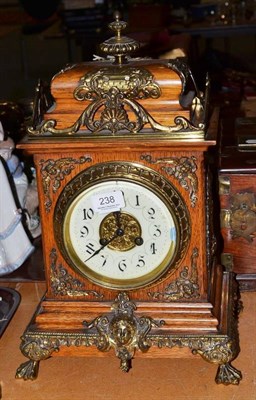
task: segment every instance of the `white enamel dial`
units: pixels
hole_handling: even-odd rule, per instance
[[[81,192],[74,200],[67,210],[64,222],[64,241],[69,257],[76,269],[91,280],[101,285],[119,289],[141,287],[157,279],[167,269],[175,255],[177,248],[177,228],[173,212],[165,201],[156,192],[141,184],[126,180],[116,180],[112,179],[97,183]]]

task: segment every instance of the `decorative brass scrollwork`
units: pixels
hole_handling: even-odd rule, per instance
[[[191,272],[189,275],[189,269],[186,265],[180,273],[180,276],[175,281],[170,283],[165,289],[163,293],[159,292],[149,292],[148,295],[155,300],[162,301],[172,301],[176,300],[185,299],[198,298],[199,296],[198,274],[196,262],[196,258],[198,257],[198,250],[196,247],[193,251],[191,258]]]
[[[143,316],[139,318],[134,315],[134,311],[136,310],[136,306],[134,302],[131,302],[127,294],[121,291],[118,295],[111,308],[112,313],[98,317],[90,322],[83,321],[86,329],[91,329],[96,328],[99,337],[96,343],[97,348],[101,351],[108,351],[112,348],[114,349],[117,356],[120,360],[120,367],[122,371],[127,372],[129,371],[131,365],[131,361],[137,348],[138,349],[145,353],[150,347],[146,339],[147,335],[152,327],[158,327],[164,324],[164,320],[156,321],[150,317]]]
[[[243,238],[249,242],[253,241],[256,235],[256,214],[255,193],[237,193],[231,196],[230,204],[230,208],[231,212],[230,219],[231,234],[233,239],[238,238]]]
[[[46,212],[49,212],[52,204],[50,189],[52,184],[52,192],[55,193],[57,192],[61,185],[61,181],[65,178],[65,176],[69,175],[74,168],[76,164],[81,164],[92,161],[91,157],[87,156],[83,156],[78,159],[75,159],[70,157],[62,158],[55,160],[51,159],[45,160],[44,159],[40,160],[39,164],[41,167],[41,171],[43,187],[45,198],[44,206],[45,205]]]
[[[197,200],[198,183],[198,179],[196,173],[197,170],[196,157],[193,156],[189,157],[169,157],[153,159],[153,157],[149,154],[141,154],[141,159],[146,161],[151,164],[161,164],[163,165],[161,169],[171,176],[177,179],[179,183],[185,190],[189,191],[191,203],[192,207],[195,207]]]
[[[129,66],[121,66],[117,67],[100,69],[95,72],[90,72],[81,77],[79,84],[74,91],[74,98],[78,101],[90,100],[90,103],[84,110],[76,122],[70,127],[63,129],[56,128],[57,120],[45,120],[38,128],[28,127],[28,131],[32,136],[57,135],[67,135],[71,136],[78,132],[82,127],[86,127],[87,130],[95,135],[103,131],[109,131],[113,134],[123,134],[125,131],[129,133],[135,134],[140,132],[146,124],[149,124],[154,132],[160,132],[168,134],[177,132],[177,137],[194,137],[204,137],[204,123],[202,122],[196,125],[183,116],[179,116],[175,117],[173,126],[164,126],[157,122],[150,114],[139,102],[139,100],[150,98],[157,98],[161,96],[161,91],[151,72],[142,67],[136,68]],[[129,118],[128,109],[134,117]],[[97,119],[98,112],[101,116]]]
[[[63,296],[76,297],[80,296],[82,297],[87,296],[92,296],[98,299],[102,299],[103,295],[95,291],[91,290],[85,290],[84,285],[80,280],[76,279],[70,275],[64,267],[60,264],[57,265],[57,254],[56,249],[52,249],[50,254],[51,266],[51,274],[50,278],[51,284],[51,288],[54,294],[57,295]]]

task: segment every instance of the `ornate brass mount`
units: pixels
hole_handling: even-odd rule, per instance
[[[236,193],[230,196],[230,209],[221,209],[221,224],[222,228],[226,228],[230,229],[231,237],[233,239],[240,238],[244,238],[247,242],[252,243],[255,238],[256,234],[256,214],[255,193],[244,192],[246,193]]]
[[[215,381],[219,384],[230,385],[228,384],[238,385],[242,377],[241,372],[230,364],[236,353],[235,342],[227,337],[195,336],[191,337],[182,335],[181,337],[172,337],[168,335],[162,336],[147,335],[147,340],[144,340],[145,334],[138,339],[142,348],[146,348],[150,346],[173,348],[175,347],[180,348],[186,347],[190,349],[194,355],[198,354],[206,361],[219,365]],[[24,334],[22,338],[21,351],[29,360],[23,363],[17,368],[16,375],[16,379],[33,380],[38,377],[39,361],[48,359],[63,346],[84,346],[89,347],[97,343],[100,350],[100,338],[103,339],[103,344],[105,344],[106,335],[104,331],[99,339],[97,334],[89,336],[84,334],[58,333],[43,332],[39,333],[30,331]],[[124,358],[124,366],[129,366],[131,360],[126,360],[126,350],[127,346],[120,345],[119,350],[122,365]],[[142,316],[137,322],[141,321],[144,325],[144,329],[150,329],[150,319],[144,321]],[[112,337],[107,344],[111,347],[112,343]],[[122,332],[123,327],[120,319],[119,324]],[[108,327],[109,320],[106,317],[105,321]],[[104,327],[104,321],[102,316],[102,324]]]
[[[233,271],[234,267],[234,265],[233,254],[229,253],[221,253],[221,264],[225,267],[226,271]]]
[[[114,64],[122,64],[127,62],[127,55],[132,52],[139,49],[140,46],[138,42],[131,38],[125,37],[126,36],[121,36],[121,32],[127,27],[127,23],[123,21],[120,21],[120,13],[116,11],[115,16],[115,21],[108,25],[110,29],[116,33],[116,36],[109,39],[103,42],[100,46],[101,51],[106,54],[110,56],[114,55],[115,59]]]
[[[81,297],[93,297],[97,299],[102,299],[103,295],[96,291],[92,290],[87,290],[83,282],[69,274],[66,268],[62,264],[58,262],[58,256],[57,251],[54,247],[50,253],[50,262],[51,268],[50,272],[51,288],[52,292],[57,296]]]
[[[229,195],[230,193],[230,178],[227,176],[220,176],[219,179],[219,195]]]
[[[233,239],[242,237],[249,242],[253,242],[256,234],[256,212],[255,197],[254,193],[237,193],[231,197],[230,205],[231,211],[230,226],[231,224],[231,234]]]
[[[152,327],[159,327],[165,323],[164,320],[156,321],[150,317],[143,316],[139,318],[134,315],[134,311],[136,308],[135,302],[131,302],[127,294],[123,292],[120,292],[111,307],[112,313],[100,316],[89,322],[84,321],[84,326],[88,329],[95,329],[98,333],[99,337],[96,343],[97,348],[101,351],[108,351],[112,348],[114,348],[116,354],[120,361],[120,367],[123,372],[128,372],[131,366],[131,361],[137,348],[138,349],[145,353],[150,347],[146,337]]]
[[[129,61],[133,59],[127,55],[139,48],[139,43],[132,39],[121,35],[121,31],[126,28],[127,24],[119,19],[118,15],[115,22],[109,24],[110,28],[116,32],[116,36],[107,40],[100,45],[102,52],[115,58],[113,65],[103,66],[96,70],[91,70],[82,75],[77,87],[73,90],[73,98],[80,102],[86,102],[85,107],[76,121],[70,125],[63,128],[58,127],[57,119],[44,119],[44,115],[54,104],[54,100],[50,91],[50,87],[39,81],[36,91],[36,96],[33,109],[32,125],[27,127],[28,135],[35,138],[42,136],[70,137],[75,136],[84,137],[114,135],[122,136],[133,135],[141,135],[156,139],[158,134],[173,140],[186,139],[203,139],[205,135],[208,99],[209,95],[209,79],[207,75],[205,94],[201,93],[197,87],[192,72],[182,58],[167,61],[165,66],[179,74],[182,82],[182,96],[189,78],[192,82],[196,95],[192,101],[189,118],[182,115],[175,116],[173,123],[166,125],[157,120],[155,116],[144,107],[140,102],[145,99],[156,99],[162,96],[161,87],[153,73],[145,67],[129,65]],[[71,67],[67,67],[63,72],[67,71]]]
[[[189,195],[191,202],[191,206],[195,208],[198,198],[197,194],[198,190],[198,178],[196,174],[198,168],[197,164],[197,160],[195,156],[187,157],[172,157],[158,158],[154,159],[150,154],[142,154],[141,159],[146,161],[151,164],[162,164],[161,170],[178,180],[179,184],[187,191],[189,191]]]
[[[77,165],[91,162],[92,160],[90,156],[82,156],[77,159],[70,157],[61,158],[56,160],[52,159],[46,159],[48,160],[41,159],[39,163],[41,171],[42,178],[43,190],[45,198],[44,204],[46,212],[49,213],[52,205],[52,199],[51,192],[54,196],[61,187],[61,182],[70,174],[75,167]]]
[[[169,302],[178,300],[183,299],[190,299],[199,297],[198,272],[197,267],[198,249],[194,248],[192,253],[191,260],[191,264],[190,268],[187,266],[184,267],[180,273],[178,278],[172,282],[165,288],[163,292],[149,292],[148,295],[153,299],[159,301],[164,301]]]
[[[42,120],[42,115],[37,115],[34,119],[33,125],[27,127],[28,136],[52,136],[69,137],[79,135],[81,137],[100,135],[106,136],[107,131],[114,135],[119,135],[120,137],[130,135],[147,135],[152,139],[156,133],[162,134],[167,138],[169,134],[172,140],[181,139],[201,139],[205,137],[204,104],[204,100],[198,98],[196,107],[193,112],[194,116],[190,122],[186,117],[177,115],[174,119],[174,124],[170,125],[164,125],[159,122],[140,104],[139,100],[146,98],[158,98],[161,94],[160,88],[155,80],[154,76],[144,68],[135,68],[129,65],[113,67],[117,69],[109,71],[109,68],[102,68],[95,72],[89,72],[82,76],[78,85],[73,94],[74,98],[78,101],[88,101],[90,102],[76,121],[71,125],[63,129],[57,128],[57,120],[53,119]],[[172,65],[169,61],[169,66],[174,68],[175,64],[179,64],[179,60],[173,60]],[[102,77],[104,77],[104,84],[102,87]],[[133,118],[128,115],[129,110]],[[37,91],[42,92],[39,86]],[[35,110],[39,107],[35,104]],[[86,130],[82,131],[85,126]]]

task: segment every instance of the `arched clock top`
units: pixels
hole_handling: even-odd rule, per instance
[[[104,56],[87,63],[80,63],[67,66],[54,76],[49,85],[39,82],[37,86],[32,120],[27,129],[29,137],[50,139],[54,137],[67,138],[89,138],[102,137],[106,139],[113,136],[120,137],[138,136],[156,138],[160,135],[171,140],[183,139],[187,140],[204,139],[207,126],[209,81],[207,77],[205,93],[199,90],[185,57],[172,60],[164,59],[132,58],[132,53],[138,49],[140,45],[134,39],[126,37],[122,34],[127,24],[119,18],[117,13],[115,21],[109,25],[116,35],[101,43],[100,48]]]

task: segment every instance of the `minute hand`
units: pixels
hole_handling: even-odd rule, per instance
[[[116,231],[115,235],[104,243],[101,247],[97,250],[88,258],[83,262],[85,262],[89,261],[92,258],[98,254],[99,254],[102,249],[103,249],[116,238],[120,235],[118,231]]]

